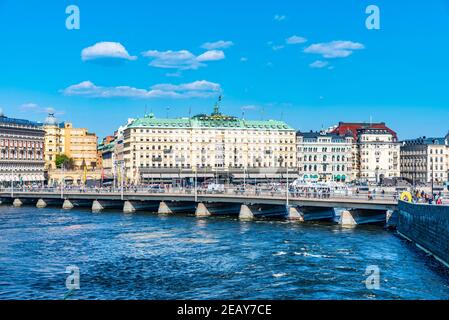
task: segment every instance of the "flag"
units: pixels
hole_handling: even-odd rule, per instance
[[[83,181],[84,179],[84,184],[86,184],[87,178],[87,167],[85,164],[84,169],[84,174]]]

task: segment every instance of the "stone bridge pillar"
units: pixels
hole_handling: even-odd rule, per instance
[[[196,210],[196,214],[195,212],[196,217],[208,217],[212,215],[210,211],[208,210],[207,206],[203,203],[198,203]]]
[[[287,209],[287,217],[288,219],[293,221],[304,222],[304,216],[303,214],[298,207],[294,206],[288,206]]]
[[[24,204],[23,203],[19,198],[15,198],[17,199],[14,199],[13,204],[14,207],[20,207]]]
[[[254,214],[249,205],[243,204],[242,203],[239,215],[239,219],[242,220],[253,220],[254,218]]]
[[[104,208],[102,204],[97,200],[94,200],[92,204],[92,212],[97,213],[98,213],[104,210]]]
[[[195,213],[196,209],[196,203],[192,202],[179,202],[173,201],[171,202],[161,201],[159,205],[158,212],[158,214],[162,214],[164,215],[182,213],[192,214]]]
[[[66,199],[66,201],[65,199],[62,207],[64,210],[70,210],[74,208],[74,206],[70,200]]]
[[[126,214],[131,214],[136,212],[136,209],[131,201],[125,201],[124,203],[123,212]]]
[[[339,220],[339,224],[343,226],[353,226],[357,225],[357,223],[354,218],[351,211],[349,210],[343,210],[341,213],[340,219]]]
[[[47,204],[44,199],[39,199],[36,205],[36,207],[42,209],[42,208],[46,208],[47,206]]]
[[[162,215],[172,214],[173,212],[170,208],[166,202],[162,201],[163,202],[160,202],[158,210],[158,214],[164,214]]]
[[[387,214],[386,210],[371,210],[355,209],[350,210],[346,210],[342,211],[339,221],[339,224],[345,226],[353,226],[363,224],[385,224],[386,222]]]

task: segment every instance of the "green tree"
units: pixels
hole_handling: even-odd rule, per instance
[[[57,155],[55,161],[56,167],[60,169],[64,166],[65,169],[71,169],[73,166],[73,160],[66,155],[64,154],[59,154],[61,155]]]

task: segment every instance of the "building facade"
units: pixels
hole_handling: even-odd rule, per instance
[[[190,118],[168,119],[158,119],[151,114],[132,122],[124,131],[124,160],[127,178],[136,184],[142,177],[144,172],[150,173],[160,170],[176,170],[183,171],[208,170],[220,172],[236,169],[261,169],[290,168],[294,170],[297,168],[295,130],[282,121],[251,121],[221,114],[217,105],[211,115],[202,114]]]
[[[44,160],[44,137],[45,133],[40,124],[25,120],[9,118],[4,115],[0,110],[0,183],[5,186],[9,184],[13,181],[17,184],[25,184],[42,183],[45,181],[44,170],[45,161]]]
[[[83,128],[74,128],[71,123],[59,123],[53,114],[49,114],[44,124],[45,134],[45,157],[46,167],[48,170],[52,170],[56,169],[56,157],[63,154],[72,159],[73,163],[73,169],[80,170],[86,166],[88,170],[94,169],[98,166],[97,137],[94,133],[89,133],[87,129]]]
[[[306,180],[312,180],[346,182],[354,180],[353,171],[353,146],[354,140],[352,135],[341,136],[337,134],[328,133],[324,132],[297,132],[297,157],[299,176]]]
[[[398,140],[396,132],[387,127],[385,123],[344,123],[342,122],[331,131],[340,135],[352,135],[354,139],[353,158],[353,166],[354,174],[356,179],[373,183],[377,183],[381,182],[385,179],[400,178],[400,144]]]
[[[414,185],[421,184],[426,184],[432,182],[437,183],[441,183],[449,181],[449,134],[443,138],[428,138],[424,137],[416,139],[408,140],[403,141],[401,147],[401,175]]]
[[[102,169],[102,174],[104,179],[113,179],[114,175],[114,165],[116,161],[116,136],[109,136],[104,138],[102,142],[99,144],[98,149],[99,157],[101,157]]]

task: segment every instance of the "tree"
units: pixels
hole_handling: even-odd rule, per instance
[[[73,159],[69,158],[68,156],[64,154],[59,154],[61,155],[57,155],[55,161],[56,167],[60,169],[64,166],[64,168],[69,169],[71,169],[73,166]]]

